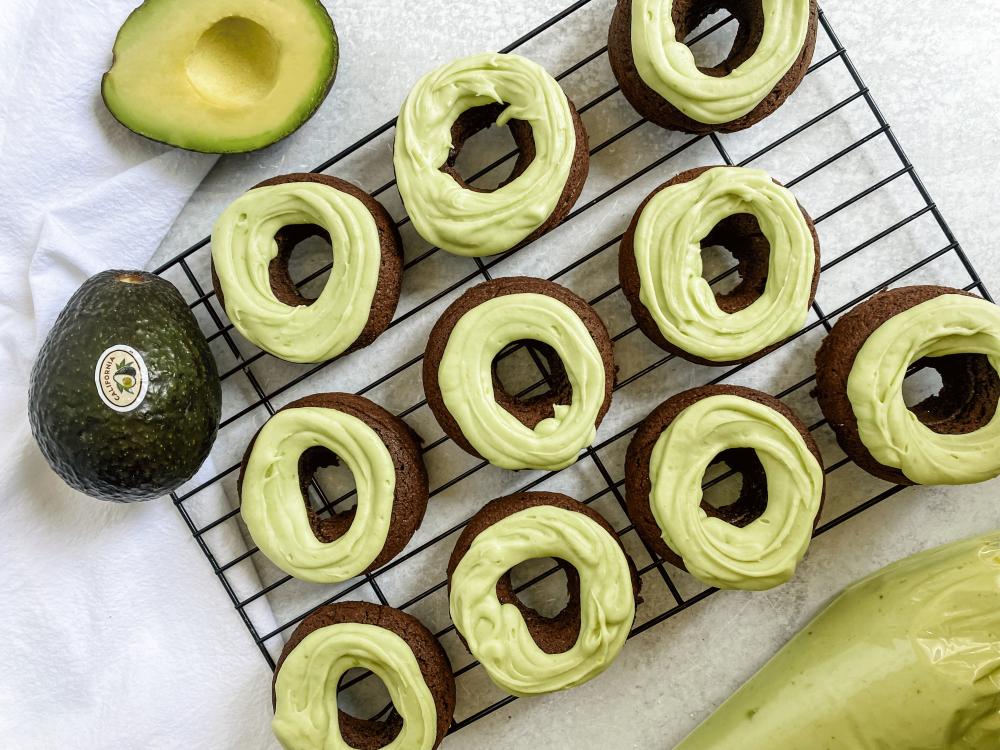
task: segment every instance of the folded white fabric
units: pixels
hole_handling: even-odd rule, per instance
[[[6,648],[0,679],[0,738],[10,748],[274,748],[270,729],[270,672],[169,499],[132,506],[95,501],[69,489],[49,470],[31,438],[26,415],[27,384],[35,354],[60,309],[82,281],[103,268],[144,268],[184,203],[215,161],[215,157],[175,151],[134,136],[112,120],[100,101],[99,79],[109,62],[114,34],[136,0],[25,0],[0,5],[0,277],[0,425],[0,625]],[[229,540],[233,557],[242,550],[239,537]]]

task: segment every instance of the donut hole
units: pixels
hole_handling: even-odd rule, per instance
[[[578,639],[581,620],[579,575],[574,567],[564,560],[556,558],[537,558],[523,561],[504,574],[497,583],[496,592],[499,601],[504,604],[511,604],[518,608],[532,637],[541,650],[547,653],[561,653],[571,648]]]
[[[355,479],[349,468],[340,462],[337,456],[326,448],[317,446],[304,451],[299,460],[299,471],[300,485],[306,506],[311,528],[319,541],[326,543],[334,541],[346,533],[354,518],[357,499]]]
[[[269,265],[271,289],[276,298],[284,304],[292,306],[311,305],[321,293],[333,264],[333,250],[328,233],[321,227],[311,224],[286,225],[274,236],[279,252]]]
[[[738,528],[743,528],[762,516],[767,506],[767,481],[764,469],[755,450],[747,448],[734,448],[719,453],[712,461],[706,471],[703,483],[702,509],[710,516],[718,518]]]
[[[756,217],[750,214],[738,214],[724,218],[701,240],[702,262],[702,276],[712,285],[716,302],[724,312],[731,314],[744,309],[760,298],[765,289],[769,266],[770,244],[763,232]]]
[[[986,356],[981,354],[956,354],[942,357],[926,357],[915,362],[903,384],[903,398],[908,407],[925,426],[938,434],[967,434],[986,426],[994,417],[1000,397],[1000,377]]]
[[[456,120],[452,127],[452,147],[447,159],[440,169],[451,176],[463,187],[472,191],[486,193],[495,191],[517,178],[534,159],[535,150],[533,136],[530,124],[520,120],[510,120],[503,126],[497,126],[496,121],[507,105],[503,104],[492,104],[466,110]],[[513,150],[517,152],[517,158],[510,172],[504,175],[504,170],[490,167],[496,164]],[[465,148],[475,138],[475,149]]]
[[[491,366],[495,400],[499,405],[528,427],[533,428],[544,419],[554,417],[554,406],[559,403],[568,404],[572,397],[572,389],[564,366],[557,352],[547,344],[529,340],[521,340],[508,345],[495,357]]]
[[[764,20],[761,0],[674,0],[672,10],[676,40],[688,45],[700,71],[709,76],[718,77],[726,76],[755,53],[763,33]],[[735,20],[699,39],[701,35],[727,18],[729,14]]]
[[[366,669],[356,668],[347,671],[340,677],[337,690],[337,701],[340,730],[344,740],[350,747],[365,750],[384,747],[392,742],[399,734],[403,725],[402,718],[395,709],[386,686],[378,676]]]

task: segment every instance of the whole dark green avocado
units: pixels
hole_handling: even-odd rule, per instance
[[[215,439],[221,413],[221,388],[216,365],[206,340],[183,297],[171,283],[143,271],[105,271],[88,279],[67,303],[43,345],[32,372],[29,391],[29,419],[35,439],[53,470],[71,487],[96,498],[120,502],[146,500],[166,494],[191,478],[205,460]]]

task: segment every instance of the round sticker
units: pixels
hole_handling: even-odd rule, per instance
[[[140,353],[128,345],[114,345],[105,350],[99,358],[95,372],[95,380],[100,398],[111,409],[121,412],[128,412],[138,407],[145,397],[148,385],[148,371]]]

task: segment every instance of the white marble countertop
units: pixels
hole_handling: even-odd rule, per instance
[[[634,639],[609,671],[595,681],[567,693],[511,704],[445,741],[448,750],[485,747],[642,748],[671,746],[738,686],[840,588],[861,575],[912,552],[1000,526],[997,482],[970,487],[908,489],[816,540],[793,583],[764,594],[721,593]],[[994,74],[998,57],[994,30],[1000,27],[1000,3],[958,3],[943,13],[937,0],[888,0],[865,3],[829,0],[823,4],[833,25],[923,179],[989,288],[1000,291],[1000,253],[993,233],[1000,225],[994,207],[1000,149],[995,110],[1000,94],[1000,81]],[[308,169],[393,116],[417,74],[461,54],[500,47],[568,4],[568,0],[509,0],[505,2],[384,1],[341,0],[330,4],[342,41],[342,62],[335,89],[316,117],[291,139],[261,153],[223,158],[188,205],[161,249],[160,258],[168,257],[205,234],[219,210],[243,189],[270,175]],[[269,712],[269,706],[253,706],[247,712]],[[220,587],[219,606],[229,606]]]

